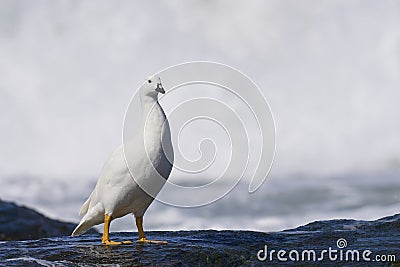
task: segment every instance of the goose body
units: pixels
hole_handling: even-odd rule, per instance
[[[173,159],[173,152],[168,121],[164,112],[157,99],[158,93],[164,93],[160,79],[155,76],[146,81],[140,89],[140,93],[142,109],[142,125],[136,137],[131,141],[118,147],[112,154],[104,166],[95,188],[80,210],[80,214],[84,215],[81,221],[71,235],[74,236],[82,234],[93,226],[105,222],[106,237],[103,232],[103,244],[107,244],[107,241],[118,243],[109,240],[108,234],[110,220],[130,214],[135,216],[139,234],[139,239],[146,242],[142,227],[142,217],[164,184],[172,169]],[[123,153],[128,149],[131,153]]]

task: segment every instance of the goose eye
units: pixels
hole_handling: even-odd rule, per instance
[[[148,83],[151,83],[151,80],[148,80]]]

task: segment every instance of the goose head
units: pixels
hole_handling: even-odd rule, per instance
[[[165,92],[163,86],[162,86],[160,77],[156,75],[148,77],[142,85],[140,89],[142,96],[147,96],[155,98],[157,97],[158,93],[160,93],[164,94]]]

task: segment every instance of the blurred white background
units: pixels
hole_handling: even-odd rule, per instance
[[[332,182],[332,177],[348,177],[361,183],[367,173],[374,182],[388,176],[387,191],[397,185],[400,166],[400,1],[393,1],[161,1],[26,1],[2,0],[0,4],[0,157],[1,197],[33,205],[55,218],[79,220],[71,213],[79,210],[79,204],[88,194],[110,152],[121,142],[123,116],[132,95],[145,77],[170,65],[193,60],[207,60],[225,63],[243,71],[257,83],[270,103],[276,121],[277,133],[277,153],[271,176],[257,194],[263,194],[282,203],[282,199],[271,197],[275,189],[284,193],[288,184],[303,177],[315,177],[314,186],[317,180],[329,180],[333,188],[350,186],[344,182]],[[280,229],[315,219],[347,215],[337,211],[338,203],[331,202],[332,213],[323,215],[318,209],[309,214],[303,212],[289,223],[278,214],[270,218],[272,211],[257,210],[260,222],[248,225],[248,221],[230,225],[230,217],[242,211],[234,208],[220,224],[153,225],[153,229],[204,227],[246,228],[263,230]],[[389,192],[376,189],[383,202],[374,211],[381,210],[383,214],[362,210],[358,206],[348,213],[364,218],[373,218],[395,211],[399,201],[399,191]],[[241,197],[244,207],[253,205],[250,196]],[[149,212],[149,218],[156,218],[157,203]],[[65,205],[51,206],[55,198]],[[66,207],[73,195],[78,201]],[[375,205],[363,200],[361,207]],[[202,210],[204,218],[212,208]],[[175,209],[169,207],[169,212],[178,213]],[[346,197],[355,194],[351,189]],[[172,216],[163,218],[167,222]],[[272,228],[271,221],[277,222]]]

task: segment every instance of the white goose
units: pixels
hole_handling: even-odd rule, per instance
[[[85,215],[71,235],[76,236],[82,234],[93,226],[104,222],[104,231],[102,237],[102,244],[113,245],[132,243],[131,241],[114,242],[109,239],[109,228],[112,220],[132,213],[135,217],[139,237],[138,242],[167,243],[162,241],[155,241],[146,239],[143,229],[143,216],[145,212],[163,186],[171,171],[173,162],[173,151],[171,141],[169,125],[164,112],[157,100],[158,93],[165,93],[158,76],[153,76],[144,82],[140,89],[140,94],[143,118],[142,127],[133,141],[117,148],[106,163],[93,191],[80,210],[80,215]],[[124,149],[133,149],[133,154],[125,159]],[[127,163],[129,161],[129,170]]]

